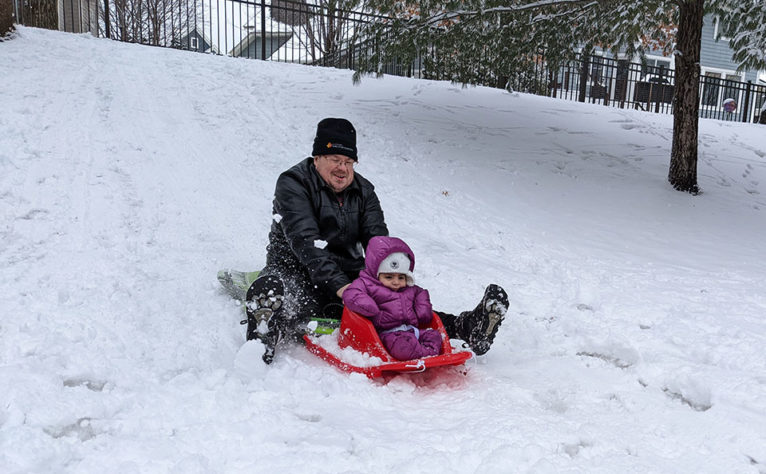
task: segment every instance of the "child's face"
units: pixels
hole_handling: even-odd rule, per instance
[[[405,274],[397,273],[381,273],[378,277],[379,281],[386,287],[394,291],[397,291],[402,288],[406,286],[406,278]]]

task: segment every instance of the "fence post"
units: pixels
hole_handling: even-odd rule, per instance
[[[752,81],[748,81],[746,87],[745,98],[743,106],[742,117],[742,122],[750,122],[749,116],[750,114],[749,109],[751,89],[752,89]]]
[[[581,52],[582,62],[582,67],[580,75],[579,94],[578,102],[585,102],[588,77],[588,74],[590,66],[590,55],[587,55]]]
[[[266,61],[266,26],[265,17],[266,7],[265,0],[261,0],[261,59]]]
[[[24,24],[24,19],[22,18],[23,12],[23,7],[19,4],[19,0],[11,0],[14,17],[14,22],[20,24]]]
[[[665,70],[664,66],[660,66],[659,71],[659,75],[658,73],[659,80],[657,84],[658,91],[657,96],[657,100],[655,106],[655,113],[660,113],[660,105],[664,97],[665,93],[664,74]],[[652,89],[650,85],[650,94],[651,96]]]
[[[110,15],[110,7],[109,0],[104,0],[105,18],[105,34],[106,38],[111,38]]]
[[[558,71],[554,74],[554,70],[549,70],[549,82],[550,86],[549,88],[550,92],[549,96],[552,97],[556,97],[557,95],[558,83]]]

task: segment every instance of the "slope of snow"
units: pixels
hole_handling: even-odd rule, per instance
[[[766,252],[766,142],[763,125],[700,121],[700,197],[672,191],[666,181],[672,129],[671,117],[440,82],[387,77],[352,86],[351,72],[193,54],[21,27],[17,39],[0,44],[0,281],[0,464],[5,472],[629,472],[766,472],[766,269],[762,260]],[[440,311],[457,312],[473,308],[488,282],[500,283],[510,294],[511,306],[491,352],[468,363],[466,374],[450,369],[378,381],[338,372],[295,345],[280,352],[271,367],[261,364],[259,342],[244,343],[241,307],[219,291],[215,275],[220,268],[259,269],[264,259],[276,175],[309,154],[317,121],[328,116],[348,117],[359,131],[360,173],[375,183],[391,233],[408,241],[417,256],[416,277]]]

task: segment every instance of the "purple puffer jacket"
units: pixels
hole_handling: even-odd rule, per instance
[[[379,236],[371,238],[366,251],[365,268],[360,275],[343,293],[344,304],[351,310],[371,319],[373,324],[379,332],[405,324],[416,326],[430,323],[432,316],[432,308],[427,290],[414,285],[405,287],[396,292],[386,287],[377,279],[377,271],[382,261],[389,255],[395,252],[403,252],[410,258],[410,273],[414,268],[414,256],[412,251],[406,243],[400,239],[392,237]]]

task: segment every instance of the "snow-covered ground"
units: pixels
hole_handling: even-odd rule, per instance
[[[699,174],[702,196],[674,192],[666,182],[672,126],[671,117],[452,84],[387,77],[352,86],[351,72],[201,55],[21,27],[18,38],[0,46],[0,472],[232,472],[359,473],[664,472],[765,473],[766,462],[766,126],[701,120]],[[328,116],[348,117],[358,128],[360,156],[357,172],[375,182],[391,232],[410,243],[417,257],[416,276],[439,310],[457,312],[474,307],[488,282],[500,283],[510,294],[511,306],[491,352],[468,363],[466,376],[452,369],[395,378],[385,383],[339,372],[296,346],[280,352],[271,367],[262,364],[256,342],[245,344],[240,305],[220,292],[215,276],[219,268],[258,269],[263,263],[276,175],[309,154],[317,121]]]

